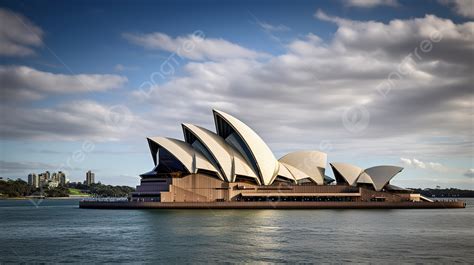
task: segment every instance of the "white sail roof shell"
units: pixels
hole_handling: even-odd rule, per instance
[[[331,166],[340,173],[340,174],[346,181],[349,185],[353,185],[355,184],[357,179],[362,172],[363,170],[359,167],[350,164],[344,163],[334,162],[336,163],[330,163]]]
[[[197,169],[202,169],[218,173],[218,171],[212,164],[203,154],[196,150],[188,143],[175,139],[171,138],[159,137],[149,137],[148,139],[162,148],[166,149],[170,153],[178,160],[182,163],[187,170],[192,173],[197,173]],[[151,153],[155,160],[156,162],[156,154]]]
[[[333,168],[339,172],[349,185],[354,185],[358,183],[372,184],[375,190],[378,191],[382,190],[396,174],[397,174],[404,169],[402,167],[385,165],[368,168],[364,170],[356,166],[348,164],[342,163],[329,163]]]
[[[251,128],[236,118],[224,112],[217,110],[213,110],[215,117],[218,115],[229,124],[240,137],[246,145],[252,154],[253,157],[247,158],[250,160],[254,160],[257,166],[258,173],[262,178],[262,183],[265,185],[269,185],[271,182],[274,176],[278,173],[279,167],[278,161],[277,161],[269,147],[265,143],[258,134],[254,132]],[[217,125],[217,119],[216,121],[216,127]]]
[[[397,174],[403,170],[403,168],[401,167],[395,166],[384,165],[380,166],[377,166],[366,169],[363,171],[371,177],[375,190],[379,191],[383,189],[386,184]]]
[[[327,161],[327,154],[322,152],[316,151],[295,151],[297,152],[292,152],[280,158],[278,162],[283,162],[296,168],[305,173],[310,178],[315,182],[320,185],[324,185],[324,173]]]
[[[233,158],[234,172],[235,173],[232,182],[235,182],[235,179],[236,175],[240,175],[249,177],[254,178],[259,185],[261,185],[261,181],[260,180],[254,171],[242,155],[237,151],[233,148],[232,147],[234,156]]]
[[[251,168],[241,154],[231,146],[220,136],[207,129],[191,124],[182,124],[184,130],[186,130],[191,133],[206,147],[217,162],[221,166],[223,177],[230,182],[234,182],[236,174],[258,179],[257,175]]]
[[[310,178],[307,174],[295,167],[291,165],[287,164],[283,162],[280,162],[281,165],[285,166],[290,173],[291,173],[295,180],[299,180],[303,179]]]
[[[285,165],[279,162],[279,170],[277,175],[286,178],[295,182],[296,182],[296,180],[293,175],[288,169]],[[276,180],[276,177],[275,178]]]
[[[367,173],[363,172],[362,172],[358,178],[356,182],[361,184],[372,184],[372,185],[374,184],[372,179]]]

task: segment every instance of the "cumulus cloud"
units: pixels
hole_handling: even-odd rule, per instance
[[[408,155],[417,153],[466,155],[471,153],[472,129],[472,82],[473,61],[469,58],[474,52],[472,44],[474,23],[470,22],[457,24],[450,20],[430,15],[420,18],[400,20],[396,19],[386,23],[371,21],[355,21],[329,16],[320,10],[316,17],[336,23],[338,28],[332,40],[326,41],[311,33],[288,44],[284,53],[264,61],[241,58],[222,61],[191,62],[185,65],[182,75],[162,84],[157,84],[144,93],[139,90],[134,93],[138,99],[149,103],[154,110],[149,115],[162,124],[175,124],[181,121],[193,122],[213,127],[210,108],[218,108],[236,115],[258,131],[278,155],[296,148],[307,149],[318,148],[321,139],[332,142],[333,152],[346,152],[350,150],[371,154]],[[356,135],[347,127],[352,125],[342,123],[344,114],[350,106],[363,106],[371,117],[362,117],[368,127]],[[401,64],[403,72],[394,82],[389,91],[379,91],[379,85],[385,83],[391,72],[397,72]],[[172,128],[160,127],[157,133],[179,137],[180,131]],[[421,51],[420,45],[425,40],[431,41],[431,51]],[[431,40],[432,35],[443,38]],[[418,46],[418,57],[413,53]]]
[[[73,93],[96,92],[101,92],[116,88],[122,87],[127,81],[126,77],[117,75],[87,74],[70,75],[53,73],[41,71],[25,66],[0,66],[0,82],[2,91],[1,96],[2,101],[11,100],[37,100],[42,98],[47,94],[64,94]]]
[[[470,168],[472,169],[468,169],[464,174],[464,176],[471,178],[474,178],[474,168]]]
[[[471,0],[439,0],[440,3],[449,6],[453,7],[452,8],[458,15],[463,16],[469,18],[474,18],[474,2]]]
[[[333,155],[344,154],[401,157],[449,155],[453,157],[472,155],[472,83],[473,61],[468,57],[472,55],[473,22],[458,23],[430,15],[420,18],[400,20],[396,19],[385,23],[373,21],[356,21],[330,16],[321,11],[315,17],[338,25],[332,40],[324,40],[312,33],[290,42],[282,54],[257,61],[252,55],[216,60],[223,57],[200,52],[190,56],[198,60],[186,63],[180,75],[150,87],[139,86],[129,104],[136,104],[146,111],[139,116],[128,112],[125,119],[133,122],[129,130],[116,130],[104,121],[111,107],[91,102],[79,102],[46,108],[3,108],[1,113],[7,113],[1,134],[3,138],[66,139],[79,139],[90,138],[102,140],[159,135],[181,138],[180,122],[196,123],[213,130],[212,108],[217,108],[237,116],[257,131],[278,156],[297,149],[321,149]],[[351,106],[363,106],[369,115],[356,119],[343,119]],[[401,64],[404,71],[387,92],[378,90],[392,72],[399,72]],[[427,168],[442,167],[433,162],[409,159],[411,164],[423,164]],[[169,38],[171,44],[162,45],[160,49],[173,51],[179,38]],[[361,120],[367,122],[362,131],[356,133],[350,128]],[[419,44],[425,40],[431,41],[432,46],[429,51],[422,52]],[[441,39],[430,40],[433,31],[441,34]],[[418,46],[418,57],[413,53]],[[331,150],[326,150],[324,146],[330,146]]]
[[[411,160],[412,159],[406,158],[402,158],[404,157],[400,158],[400,162],[401,161],[403,165],[407,166],[411,166],[413,164]]]
[[[426,168],[426,164],[423,162],[419,160],[415,159],[413,159],[413,164],[414,166],[419,168],[424,169]]]
[[[253,59],[266,56],[267,55],[243,47],[223,39],[210,38],[206,38],[202,32],[198,32],[184,36],[179,36],[174,38],[164,33],[158,32],[145,34],[124,33],[122,37],[133,43],[144,47],[148,49],[165,51],[175,53],[181,57],[193,60],[220,60],[238,58],[244,58]]]
[[[34,54],[34,48],[41,46],[43,43],[42,39],[43,33],[42,29],[36,25],[27,18],[19,14],[7,9],[0,8],[0,30],[0,56],[25,56]]]
[[[345,3],[347,6],[351,6],[363,8],[372,8],[378,6],[391,6],[396,7],[394,6],[399,6],[399,4],[397,0],[346,0]]]
[[[315,18],[337,24],[338,28],[336,32],[333,45],[340,50],[347,49],[360,52],[368,52],[373,51],[372,54],[377,54],[380,56],[388,56],[399,59],[411,54],[414,58],[421,59],[425,61],[429,60],[434,62],[438,59],[454,64],[462,63],[467,64],[471,62],[474,58],[474,48],[472,44],[474,40],[474,22],[469,22],[457,24],[448,19],[443,19],[433,15],[426,15],[425,17],[406,20],[395,19],[386,24],[381,22],[373,21],[356,21],[328,15],[320,9],[315,14]],[[427,45],[422,49],[427,52],[422,52],[420,45]]]
[[[471,168],[466,171],[464,168],[452,167],[450,167],[442,164],[438,162],[422,161],[418,159],[414,158],[413,159],[400,157],[400,160],[402,164],[406,167],[411,168],[425,170],[432,172],[445,174],[449,172],[450,174],[462,176],[461,175],[467,176],[469,177],[470,172],[473,173]]]
[[[411,159],[402,157],[400,160],[405,166],[412,166],[415,168],[424,169],[428,168],[433,169],[439,169],[443,167],[441,164],[433,162],[424,162],[415,158]]]

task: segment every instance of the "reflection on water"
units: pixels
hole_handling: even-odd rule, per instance
[[[398,262],[432,262],[439,263],[472,262],[474,245],[474,200],[468,199],[467,209],[399,210],[103,210],[77,209],[78,202],[73,200],[46,200],[37,208],[27,201],[0,201],[0,263],[15,262],[88,262],[96,263],[109,262],[240,262],[347,262],[380,263],[385,261]]]

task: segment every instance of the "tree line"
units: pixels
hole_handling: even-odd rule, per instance
[[[423,189],[415,188],[417,189],[412,189],[415,193],[419,193],[424,196],[429,197],[466,197],[464,198],[474,197],[474,190],[468,190],[452,188],[442,189]]]
[[[18,197],[35,196],[58,197],[69,197],[69,188],[75,188],[80,190],[81,192],[89,194],[96,197],[127,197],[130,193],[134,191],[134,188],[126,186],[119,186],[105,185],[100,183],[92,184],[88,186],[81,183],[73,183],[50,188],[36,188],[31,186],[25,181],[21,179],[13,180],[9,179],[7,180],[0,180],[0,197]]]

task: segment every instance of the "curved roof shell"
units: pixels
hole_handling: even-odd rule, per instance
[[[249,177],[255,179],[258,185],[261,185],[261,181],[257,175],[245,159],[239,152],[232,148],[233,152],[233,162],[234,176],[232,182],[235,182],[237,174],[238,175]]]
[[[337,181],[337,182],[341,182],[340,176],[341,177],[342,177],[344,181],[350,185],[355,185],[357,179],[362,172],[363,170],[359,167],[350,164],[344,163],[334,162],[336,163],[330,163]]]
[[[359,184],[372,184],[372,185],[374,184],[372,179],[367,173],[363,172],[362,172],[358,178],[356,182]]]
[[[296,168],[303,172],[310,178],[315,182],[320,185],[324,185],[324,178],[325,168],[327,161],[327,154],[322,152],[316,151],[297,151],[288,154],[279,159],[279,162],[283,162]]]
[[[349,185],[364,184],[372,184],[375,190],[378,191],[382,190],[389,182],[394,176],[403,170],[403,167],[385,165],[368,168],[364,170],[356,166],[348,164],[342,163],[330,163],[331,166],[337,179],[342,177]],[[340,179],[337,181],[340,182]]]
[[[278,162],[270,149],[260,137],[248,126],[236,118],[224,112],[216,110],[213,110],[217,133],[225,139],[235,132],[239,138],[240,141],[244,143],[246,150],[240,150],[237,148],[241,153],[250,163],[261,179],[262,184],[269,185],[278,172],[279,168]],[[247,150],[250,152],[245,152]]]
[[[183,132],[185,139],[186,143],[192,144],[196,140],[200,141],[208,151],[209,154],[211,155],[218,165],[217,166],[221,174],[222,174],[226,181],[232,181],[232,154],[224,140],[220,137],[212,132],[206,129],[190,124],[182,124]]]
[[[182,163],[187,170],[191,173],[196,173],[198,169],[202,169],[218,173],[218,171],[208,160],[203,154],[196,150],[188,143],[176,139],[161,137],[149,137],[148,140],[150,148],[155,165],[158,163],[156,155],[159,148],[163,148],[173,155],[176,159]]]
[[[291,165],[287,164],[283,162],[280,162],[280,165],[284,166],[291,174],[296,181],[303,179],[310,178],[306,173]]]
[[[293,175],[288,169],[285,165],[279,162],[279,170],[277,176],[280,176],[290,180],[296,183],[296,180]],[[272,183],[274,181],[273,179]],[[275,178],[276,180],[276,177]]]
[[[231,146],[220,136],[204,128],[190,124],[182,124],[184,136],[187,143],[192,144],[197,138],[213,157],[213,159],[217,162],[219,171],[225,179],[227,181],[234,182],[236,174],[253,178],[257,178],[255,173],[248,164],[239,152]]]
[[[386,165],[381,165],[383,166],[377,166],[369,168],[364,170],[364,173],[368,174],[372,180],[375,190],[379,191],[383,189],[395,175],[402,171],[403,169],[402,167]]]

